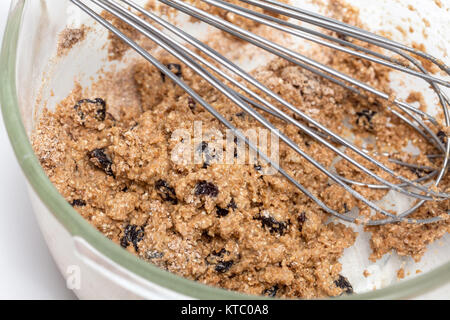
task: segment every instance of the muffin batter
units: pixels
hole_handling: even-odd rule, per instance
[[[265,164],[223,164],[215,162],[210,140],[195,141],[193,123],[201,120],[204,131],[213,128],[224,133],[225,127],[168,78],[147,62],[136,60],[125,70],[107,74],[89,90],[77,85],[70,96],[61,102],[54,111],[44,110],[33,138],[34,149],[43,167],[58,190],[80,214],[107,237],[141,258],[178,275],[211,285],[247,293],[267,296],[312,298],[352,293],[352,285],[341,274],[340,258],[344,250],[353,244],[357,235],[351,228],[334,219],[280,175],[263,175]],[[424,155],[433,153],[434,149],[417,133],[386,110],[386,101],[367,100],[283,60],[276,59],[252,72],[258,80],[298,108],[339,134],[356,137],[356,144],[362,145],[364,137],[374,137],[375,144],[367,146],[375,150],[394,152],[398,159],[435,167],[440,163],[433,163]],[[372,234],[371,244],[374,260],[393,250],[420,260],[428,244],[450,230],[448,220],[429,225],[413,225],[400,223],[379,227],[366,227]],[[330,207],[343,214],[359,206],[361,215],[370,216],[369,208],[342,189],[284,144],[280,143],[280,165]],[[242,130],[261,127],[258,123],[232,103],[186,66],[160,50],[153,50],[155,55],[234,125]],[[322,48],[313,55],[317,59],[389,93],[388,69]],[[291,125],[267,115],[268,119],[305,151],[327,167],[334,166],[338,173],[347,178],[372,182],[347,162],[335,160],[335,154]],[[173,138],[173,132],[185,128],[191,135],[192,148],[205,160],[199,164],[175,162],[171,156],[179,141]],[[412,216],[416,218],[444,215],[449,206],[449,201],[427,203]],[[331,8],[336,18],[355,24],[360,24],[353,9],[332,2]],[[380,161],[402,175],[413,179],[424,173],[397,166],[381,156]],[[111,59],[123,58],[126,48],[111,35]],[[381,199],[386,193],[355,186],[356,190],[372,201]],[[422,154],[415,158],[402,150],[411,141]],[[368,168],[389,181],[396,182],[392,177],[362,160]],[[263,32],[263,27],[251,24],[246,27],[256,32]],[[450,180],[447,174],[442,185],[448,191]],[[142,42],[136,34],[128,34]],[[386,127],[388,119],[394,125]]]

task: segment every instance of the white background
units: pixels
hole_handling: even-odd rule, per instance
[[[64,281],[50,255],[33,214],[30,202],[28,200],[24,177],[16,161],[5,130],[2,117],[0,112],[0,299],[71,299],[75,298],[72,292],[67,289]],[[0,44],[10,3],[10,0],[0,0]]]
[[[33,214],[27,194],[24,177],[16,161],[5,130],[1,113],[0,114],[0,255],[0,299],[75,299],[73,293],[66,288],[65,283],[50,255]],[[0,0],[0,44],[1,42],[10,0]],[[450,292],[450,284],[420,298],[434,299],[435,298],[448,299]]]

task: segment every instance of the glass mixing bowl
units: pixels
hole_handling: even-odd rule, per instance
[[[61,272],[67,280],[68,286],[81,298],[89,299],[174,298],[196,298],[219,299],[256,298],[208,286],[174,275],[139,259],[106,238],[79,215],[58,192],[47,177],[34,154],[30,142],[30,134],[43,106],[53,106],[70,92],[75,77],[84,85],[88,85],[101,67],[111,67],[107,61],[104,47],[106,32],[90,22],[86,17],[70,12],[68,1],[54,0],[13,0],[9,15],[0,58],[0,99],[5,123],[14,151],[27,179],[34,210],[47,243]],[[432,266],[423,268],[423,273],[374,291],[340,297],[340,299],[403,298],[414,297],[441,286],[450,280],[450,256],[447,236],[443,248],[436,247],[439,253]],[[55,58],[58,35],[68,22],[74,24],[83,22],[98,30],[93,38],[92,34],[65,57]],[[415,7],[428,6],[426,1],[418,2]],[[379,15],[386,8],[374,6]]]

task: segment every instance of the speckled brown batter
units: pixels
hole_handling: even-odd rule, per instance
[[[87,32],[86,27],[82,26],[81,28],[67,28],[62,31],[59,35],[58,47],[57,52],[58,56],[60,56],[64,55],[72,49],[74,45],[84,40]]]
[[[143,259],[184,277],[212,285],[252,294],[285,297],[314,298],[352,292],[351,284],[342,275],[339,260],[345,248],[353,245],[356,235],[352,230],[337,221],[329,222],[329,215],[280,175],[261,175],[262,164],[221,164],[209,162],[182,165],[172,161],[171,154],[177,143],[171,137],[175,129],[186,128],[193,136],[193,121],[202,121],[204,129],[215,128],[224,133],[224,126],[149,63],[138,60],[123,71],[106,75],[89,90],[76,86],[71,95],[59,104],[54,112],[45,109],[33,137],[33,146],[42,165],[51,180],[62,194],[82,216],[109,238]],[[391,115],[385,108],[386,103],[374,99],[370,102],[283,60],[277,59],[253,72],[256,78],[295,106],[343,136],[355,135],[357,144],[362,144],[362,137],[373,136],[376,142],[368,148],[396,153],[399,159],[435,166],[423,155],[416,159],[401,150],[410,141],[424,153],[432,153],[433,148],[409,127]],[[366,228],[371,232],[372,260],[392,250],[419,260],[428,244],[449,230],[449,223],[444,221],[427,226],[400,224]],[[348,194],[284,144],[280,144],[280,162],[282,167],[329,206],[342,214],[358,206],[363,214],[370,215],[369,208]],[[219,93],[187,67],[169,55],[159,52],[157,56],[214,107],[241,130],[261,126]],[[388,92],[388,72],[386,68],[323,49],[313,55],[322,61]],[[331,151],[302,133],[294,126],[268,115],[270,120],[304,150],[328,168],[335,157]],[[425,204],[413,217],[419,218],[444,214],[449,201]],[[371,181],[344,160],[335,164],[336,171],[344,177]],[[358,25],[357,15],[351,8],[339,6],[333,0],[335,17]],[[380,157],[380,161],[407,177],[414,178],[420,174],[388,162],[386,158]],[[353,187],[370,199],[381,199],[387,192]],[[193,141],[193,149],[208,156],[208,141]],[[111,58],[122,57],[126,48],[113,42]],[[374,172],[391,181],[396,180],[367,163]],[[443,190],[449,187],[449,179],[446,175]],[[394,125],[386,127],[387,119]]]

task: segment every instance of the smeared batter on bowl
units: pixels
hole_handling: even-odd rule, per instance
[[[204,162],[199,164],[180,164],[173,161],[171,154],[179,141],[173,139],[173,133],[182,127],[193,134],[193,121],[201,121],[205,130],[213,128],[225,133],[225,127],[170,80],[148,63],[138,59],[123,71],[104,75],[90,90],[76,86],[71,95],[61,102],[54,112],[45,109],[33,137],[34,150],[50,179],[65,198],[82,216],[109,238],[139,257],[178,275],[204,283],[246,293],[279,297],[298,297],[307,298],[333,296],[352,292],[352,286],[341,273],[340,259],[344,250],[354,243],[357,233],[338,221],[330,221],[329,215],[280,175],[262,175],[265,164],[215,164],[209,141],[192,141],[193,150],[203,156]],[[272,90],[337,133],[356,136],[356,143],[362,146],[362,138],[372,136],[376,142],[369,148],[396,153],[397,158],[436,167],[423,155],[434,151],[419,134],[386,111],[386,103],[373,98],[369,101],[285,61],[276,59],[254,71],[253,75]],[[284,144],[280,144],[280,165],[334,210],[343,214],[359,206],[362,215],[370,216],[370,208],[352,197]],[[422,256],[427,245],[449,230],[449,223],[444,221],[427,226],[402,224],[366,228],[372,233],[373,260],[392,250],[418,259]],[[233,124],[243,130],[261,126],[233,104],[187,67],[168,54],[155,50],[155,55]],[[313,54],[315,58],[388,92],[388,69],[322,48]],[[266,117],[304,150],[328,168],[336,157],[331,151],[302,133],[297,128],[271,116]],[[417,218],[444,215],[450,203],[445,202],[425,204],[413,217]],[[345,177],[370,181],[346,162],[340,161],[334,165],[338,173]],[[332,6],[336,18],[359,25],[353,8]],[[424,173],[411,171],[380,158],[385,165],[412,179]],[[366,189],[355,186],[356,190],[372,201],[381,199],[387,192]],[[112,37],[111,59],[124,56],[125,48]],[[411,141],[422,152],[417,158],[401,150]],[[369,168],[387,180],[395,182],[393,178],[366,163]],[[450,181],[446,175],[442,190],[448,190]],[[229,39],[219,44],[233,46],[235,41]],[[248,25],[255,33],[262,26]],[[387,120],[396,125],[386,127]]]

